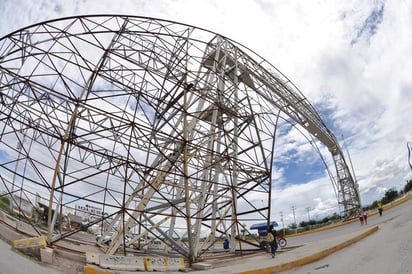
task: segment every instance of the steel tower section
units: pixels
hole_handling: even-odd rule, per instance
[[[272,174],[276,133],[281,112],[324,144],[332,154],[337,174],[332,181],[340,203],[348,217],[359,205],[359,194],[338,143],[309,102],[294,85],[273,66],[254,52],[236,42],[215,33],[188,25],[152,18],[112,15],[98,15],[63,18],[36,24],[10,34],[0,40],[0,185],[13,200],[16,195],[32,202],[37,211],[41,205],[46,219],[48,245],[81,231],[67,222],[67,215],[86,207],[91,209],[83,212],[84,227],[88,229],[98,226],[103,238],[114,233],[109,246],[97,242],[108,255],[126,251],[125,245],[145,250],[152,242],[160,241],[167,251],[181,254],[191,262],[198,260],[205,252],[213,251],[215,244],[224,237],[230,240],[231,251],[242,250],[241,232],[246,224],[270,221]],[[35,227],[42,221],[31,219]]]
[[[236,77],[260,96],[264,98],[286,114],[305,129],[328,148],[332,155],[336,171],[336,177],[333,181],[339,204],[341,206],[346,217],[351,217],[355,215],[360,207],[360,198],[358,190],[358,186],[350,171],[349,167],[345,160],[342,150],[336,138],[333,134],[326,126],[314,108],[298,89],[288,80],[285,81],[284,76],[278,74],[252,59],[234,44],[227,40],[218,37],[210,43],[206,53],[207,57],[203,64],[206,68],[212,61],[221,63],[228,78],[233,79]]]

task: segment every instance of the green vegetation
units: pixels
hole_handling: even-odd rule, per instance
[[[411,179],[410,180],[409,179],[404,187],[404,188],[403,192],[406,193],[410,191],[411,189],[412,191],[412,179]]]
[[[379,202],[380,202],[384,205],[392,202],[400,196],[407,192],[411,191],[412,187],[412,179],[411,179],[407,181],[402,191],[398,192],[394,187],[386,191],[383,198],[380,200],[376,200],[370,205],[365,208],[369,209],[367,210],[376,209]]]
[[[286,234],[298,233],[325,226],[334,223],[338,222],[342,219],[336,212],[330,217],[326,217],[319,221],[311,220],[309,222],[303,221],[299,223],[299,227],[293,223],[288,226],[288,229],[285,230]],[[378,203],[380,202],[384,205],[392,202],[402,195],[412,190],[412,178],[406,182],[403,191],[398,192],[394,187],[386,191],[383,198],[380,200],[375,200],[370,206],[365,206],[368,210],[372,210],[377,209]]]
[[[9,198],[6,196],[1,196],[0,199],[0,208],[5,210],[8,211],[9,211],[10,207],[10,205]]]
[[[332,216],[328,216],[319,221],[313,220],[308,221],[310,222],[304,221],[300,222],[299,224],[299,228],[298,232],[302,232],[317,228],[318,228],[334,223],[341,221],[342,217],[338,214],[335,212]]]

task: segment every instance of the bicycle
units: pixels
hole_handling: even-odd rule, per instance
[[[278,236],[277,239],[278,245],[283,248],[284,247],[286,247],[287,243],[287,241],[284,234],[282,234]]]

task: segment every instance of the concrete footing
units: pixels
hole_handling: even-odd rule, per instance
[[[192,264],[192,268],[195,270],[206,270],[211,269],[212,265],[211,264],[199,262],[200,263],[194,263]]]
[[[40,253],[41,261],[48,264],[53,264],[53,256],[54,250],[52,248],[46,247],[40,249]]]
[[[16,240],[13,241],[13,247],[17,249],[37,248],[42,248],[46,247],[46,241],[43,235],[39,237],[35,237],[27,238]]]
[[[86,253],[86,262],[88,265],[88,271],[95,271],[91,269],[109,269],[119,271],[163,271],[161,272],[170,271],[181,271],[185,270],[185,262],[183,258],[150,257],[123,256],[109,255],[100,254],[94,253]],[[93,268],[92,265],[98,266],[98,268]]]
[[[139,257],[131,256],[123,256],[103,255],[99,255],[99,263],[101,268],[129,271],[140,271],[145,270],[143,258]]]

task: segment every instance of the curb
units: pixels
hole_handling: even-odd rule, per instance
[[[251,270],[243,272],[238,272],[238,274],[267,274],[281,272],[313,262],[323,258],[354,243],[359,241],[364,238],[379,230],[379,226],[374,226],[376,227],[371,228],[355,237],[334,246],[318,252],[316,253],[300,259],[282,264],[260,269]]]

